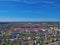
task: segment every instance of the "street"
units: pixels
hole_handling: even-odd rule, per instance
[[[45,45],[60,45],[60,41],[58,41],[51,43]]]

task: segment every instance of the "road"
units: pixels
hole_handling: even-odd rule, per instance
[[[58,41],[51,43],[45,45],[60,45],[60,41]]]

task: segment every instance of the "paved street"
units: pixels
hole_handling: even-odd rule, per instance
[[[60,45],[60,41],[58,41],[48,44],[45,45]]]

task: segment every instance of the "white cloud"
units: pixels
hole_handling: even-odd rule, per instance
[[[53,4],[55,3],[55,1],[51,1],[41,0],[0,0],[1,1],[11,1],[22,2],[29,4],[41,3]]]

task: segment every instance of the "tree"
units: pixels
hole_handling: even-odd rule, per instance
[[[44,40],[42,37],[40,40],[41,45],[45,45]]]

